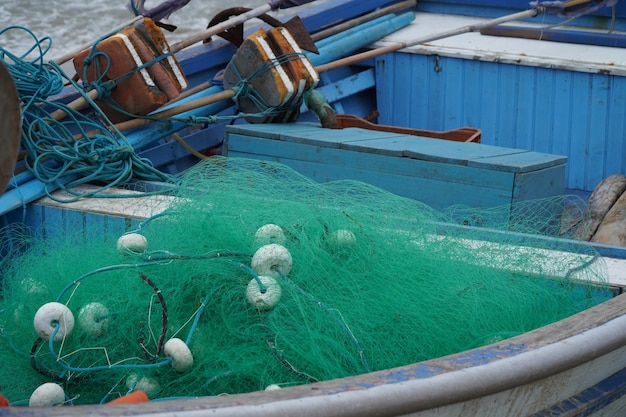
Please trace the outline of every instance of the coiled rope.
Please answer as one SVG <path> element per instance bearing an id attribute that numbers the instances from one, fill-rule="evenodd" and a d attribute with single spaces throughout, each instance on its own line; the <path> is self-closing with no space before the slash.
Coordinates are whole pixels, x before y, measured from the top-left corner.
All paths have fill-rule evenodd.
<path id="1" fill-rule="evenodd" d="M 51 195 L 50 190 L 60 188 L 75 197 L 61 201 L 74 201 L 84 197 L 112 197 L 102 191 L 135 180 L 173 182 L 175 178 L 156 169 L 149 160 L 139 157 L 128 140 L 107 118 L 80 87 L 54 62 L 45 63 L 44 58 L 53 43 L 49 37 L 38 39 L 30 29 L 19 26 L 10 26 L 0 32 L 0 36 L 11 30 L 22 31 L 33 39 L 33 46 L 21 55 L 14 54 L 0 46 L 0 57 L 5 63 L 16 83 L 22 106 L 22 145 L 25 151 L 24 163 L 37 179 L 46 185 L 46 192 L 52 198 L 59 199 Z M 71 108 L 60 102 L 47 99 L 61 93 L 66 82 L 73 84 L 77 91 L 89 102 L 99 121 Z M 94 191 L 87 193 L 74 191 L 75 186 L 95 181 L 105 184 Z M 56 120 L 50 115 L 56 110 L 63 110 L 68 116 L 62 120 Z M 127 197 L 123 194 L 114 197 Z"/>

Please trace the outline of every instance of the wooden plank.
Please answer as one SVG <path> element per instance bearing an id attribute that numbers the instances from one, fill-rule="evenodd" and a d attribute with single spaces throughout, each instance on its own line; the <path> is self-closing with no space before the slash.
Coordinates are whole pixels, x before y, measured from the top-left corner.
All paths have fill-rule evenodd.
<path id="1" fill-rule="evenodd" d="M 524 173 L 539 170 L 550 167 L 564 165 L 567 161 L 567 157 L 541 153 L 528 151 L 508 154 L 495 157 L 486 157 L 470 161 L 467 165 L 489 169 Z"/>
<path id="2" fill-rule="evenodd" d="M 402 150 L 402 155 L 409 158 L 437 162 L 443 162 L 448 164 L 467 165 L 473 160 L 481 160 L 485 158 L 492 158 L 512 154 L 527 153 L 523 150 L 511 149 L 471 143 L 441 140 L 416 136 L 399 135 L 385 140 L 373 140 L 353 144 L 355 150 L 359 147 L 364 151 L 374 152 L 385 149 Z"/>
<path id="3" fill-rule="evenodd" d="M 45 197 L 35 201 L 32 205 L 45 207 L 47 211 L 51 208 L 62 208 L 66 211 L 84 212 L 97 213 L 133 219 L 145 219 L 168 208 L 174 197 L 165 195 L 157 195 L 147 196 L 141 193 L 128 190 L 124 190 L 115 188 L 103 190 L 101 194 L 115 196 L 127 195 L 129 196 L 136 195 L 136 197 L 128 198 L 84 198 L 77 201 L 65 203 L 56 200 L 68 199 L 71 196 L 67 193 L 59 190 L 55 194 L 55 199 Z M 90 185 L 83 185 L 74 188 L 74 191 L 80 193 L 88 193 L 98 188 Z M 44 220 L 49 221 L 48 216 Z"/>
<path id="4" fill-rule="evenodd" d="M 358 144 L 367 141 L 377 139 L 385 141 L 397 138 L 399 135 L 393 133 L 363 129 L 357 128 L 335 129 L 330 129 L 316 128 L 318 129 L 299 132 L 293 131 L 281 135 L 281 140 L 293 143 L 300 143 L 314 146 L 318 146 L 334 148 L 342 148 L 348 144 L 354 143 Z"/>
<path id="5" fill-rule="evenodd" d="M 453 205 L 461 204 L 474 207 L 492 207 L 510 204 L 510 193 L 505 190 L 496 190 L 476 185 L 471 186 L 452 181 L 446 181 L 441 179 L 427 178 L 419 176 L 377 171 L 372 169 L 372 161 L 364 162 L 361 167 L 349 166 L 342 166 L 329 173 L 327 164 L 321 163 L 315 163 L 299 160 L 281 160 L 279 161 L 319 182 L 331 181 L 339 179 L 355 179 L 381 188 L 396 195 L 417 200 L 437 210 L 443 210 Z"/>
<path id="6" fill-rule="evenodd" d="M 392 192 L 423 201 L 440 209 L 452 204 L 470 204 L 474 206 L 484 207 L 510 203 L 514 177 L 512 173 L 493 171 L 459 165 L 450 165 L 439 162 L 425 161 L 407 158 L 392 158 L 382 155 L 329 148 L 321 148 L 298 143 L 277 142 L 242 136 L 228 136 L 225 141 L 228 157 L 246 157 L 279 162 L 288 165 L 301 173 L 318 181 L 323 182 L 341 179 L 354 179 L 370 183 Z M 411 187 L 402 186 L 402 183 L 415 184 Z M 428 201 L 424 201 L 424 196 L 428 196 Z"/>
<path id="7" fill-rule="evenodd" d="M 313 123 L 302 123 L 294 124 L 284 123 L 286 124 L 259 124 L 255 125 L 243 124 L 226 126 L 225 132 L 227 137 L 231 134 L 248 135 L 254 134 L 256 137 L 276 140 L 280 140 L 282 135 L 288 135 L 294 132 L 304 132 L 312 130 L 315 130 L 320 126 Z"/>
<path id="8" fill-rule="evenodd" d="M 313 124 L 272 124 L 270 125 L 249 125 L 227 128 L 227 132 L 285 141 L 357 151 L 373 153 L 380 153 L 391 156 L 403 156 L 423 160 L 445 162 L 450 164 L 471 165 L 487 169 L 492 165 L 495 170 L 515 172 L 524 172 L 565 163 L 565 157 L 527 151 L 522 149 L 506 148 L 480 144 L 449 141 L 353 128 L 325 131 Z"/>
<path id="9" fill-rule="evenodd" d="M 512 196 L 512 202 L 556 196 L 562 196 L 565 192 L 565 165 L 558 165 L 531 172 L 524 172 L 515 174 L 515 177 Z"/>

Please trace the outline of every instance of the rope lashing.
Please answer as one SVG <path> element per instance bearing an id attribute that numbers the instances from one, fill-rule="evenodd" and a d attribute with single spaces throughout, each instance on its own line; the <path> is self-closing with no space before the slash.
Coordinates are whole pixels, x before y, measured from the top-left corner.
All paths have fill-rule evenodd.
<path id="1" fill-rule="evenodd" d="M 106 183 L 101 190 L 135 179 L 172 182 L 172 177 L 155 169 L 149 160 L 138 157 L 124 135 L 116 129 L 111 130 L 88 115 L 72 109 L 58 101 L 52 101 L 47 98 L 61 93 L 65 82 L 72 84 L 88 101 L 97 115 L 105 124 L 112 125 L 108 119 L 82 89 L 54 62 L 45 63 L 44 58 L 53 42 L 47 37 L 39 39 L 27 28 L 12 26 L 0 32 L 0 36 L 8 30 L 21 30 L 33 39 L 33 46 L 25 53 L 18 56 L 0 46 L 0 57 L 5 63 L 16 83 L 22 104 L 22 146 L 25 151 L 24 164 L 38 180 L 47 185 L 55 185 L 67 191 L 78 185 L 94 181 L 102 181 Z M 56 110 L 62 110 L 68 115 L 62 120 L 56 120 L 50 115 Z M 111 89 L 111 83 L 100 83 L 98 88 Z M 72 201 L 87 195 L 71 192 L 76 196 Z M 99 194 L 89 193 L 94 196 Z"/>
<path id="2" fill-rule="evenodd" d="M 252 82 L 253 79 L 284 65 L 291 61 L 307 59 L 303 53 L 293 52 L 278 56 L 274 59 L 269 60 L 258 66 L 256 70 L 246 78 L 242 76 L 236 64 L 232 61 L 230 67 L 238 79 L 237 84 L 231 88 L 235 93 L 232 99 L 237 103 L 244 98 L 251 100 L 260 110 L 260 115 L 274 115 L 283 113 L 294 108 L 299 108 L 301 101 L 301 97 L 295 100 L 292 100 L 285 105 L 274 107 L 269 104 L 263 94 L 253 87 Z"/>

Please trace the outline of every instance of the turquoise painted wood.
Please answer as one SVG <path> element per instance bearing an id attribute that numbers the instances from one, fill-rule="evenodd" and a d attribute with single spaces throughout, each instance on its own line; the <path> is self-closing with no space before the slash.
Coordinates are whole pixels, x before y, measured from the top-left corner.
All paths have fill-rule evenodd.
<path id="1" fill-rule="evenodd" d="M 377 100 L 380 113 L 378 123 L 436 130 L 444 130 L 467 126 L 479 127 L 482 131 L 481 143 L 491 145 L 539 151 L 568 157 L 566 189 L 590 192 L 604 178 L 612 174 L 626 172 L 626 119 L 623 114 L 626 103 L 626 77 L 597 73 L 575 72 L 557 69 L 521 66 L 450 57 L 404 53 L 397 53 L 381 57 L 376 64 Z"/>
<path id="2" fill-rule="evenodd" d="M 117 238 L 126 232 L 132 230 L 138 226 L 139 220 L 121 216 L 105 214 L 100 212 L 86 209 L 73 209 L 61 206 L 50 205 L 44 202 L 37 201 L 28 205 L 23 220 L 25 225 L 30 227 L 33 236 L 63 242 L 70 239 L 87 243 L 104 239 L 110 242 L 115 247 Z"/>
<path id="3" fill-rule="evenodd" d="M 228 157 L 243 157 L 280 162 L 319 182 L 347 179 L 363 181 L 377 186 L 399 195 L 419 200 L 438 210 L 459 204 L 479 208 L 509 205 L 518 201 L 555 196 L 564 193 L 566 158 L 562 156 L 472 143 L 457 142 L 354 128 L 339 130 L 324 129 L 313 123 L 295 123 L 297 124 L 237 125 L 227 127 L 223 151 Z"/>

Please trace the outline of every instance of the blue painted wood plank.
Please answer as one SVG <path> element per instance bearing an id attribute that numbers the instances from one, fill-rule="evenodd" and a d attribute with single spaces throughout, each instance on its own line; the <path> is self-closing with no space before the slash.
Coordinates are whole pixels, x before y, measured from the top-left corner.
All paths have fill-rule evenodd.
<path id="1" fill-rule="evenodd" d="M 322 148 L 305 144 L 277 141 L 270 141 L 248 136 L 228 135 L 225 141 L 229 157 L 238 157 L 251 155 L 270 158 L 274 156 L 279 161 L 299 160 L 324 164 L 328 165 L 325 170 L 330 173 L 347 165 L 363 166 L 368 163 L 368 169 L 383 172 L 393 172 L 400 175 L 413 176 L 422 176 L 446 182 L 456 182 L 488 188 L 508 190 L 509 194 L 512 187 L 512 174 L 504 172 L 494 172 L 489 170 L 468 167 L 461 165 L 452 165 L 436 161 L 426 161 L 409 158 L 391 158 L 381 155 L 330 148 Z"/>
<path id="2" fill-rule="evenodd" d="M 524 201 L 532 199 L 537 199 L 563 195 L 565 191 L 565 165 L 557 165 L 539 170 L 535 170 L 531 172 L 525 172 L 517 173 L 515 176 L 512 198 L 512 202 Z"/>
<path id="3" fill-rule="evenodd" d="M 510 203 L 514 173 L 495 172 L 476 168 L 403 158 L 395 158 L 393 169 L 390 170 L 388 157 L 380 155 L 326 148 L 316 148 L 302 144 L 278 142 L 279 146 L 275 148 L 262 139 L 238 137 L 235 142 L 226 141 L 229 145 L 228 156 L 233 157 L 243 157 L 280 162 L 317 181 L 324 182 L 345 179 L 351 179 L 366 182 L 396 194 L 421 201 L 437 209 L 442 209 L 455 204 L 464 204 L 474 207 L 492 207 Z"/>
<path id="4" fill-rule="evenodd" d="M 611 82 L 609 86 L 610 97 L 609 98 L 609 108 L 607 114 L 606 151 L 607 155 L 606 166 L 602 167 L 605 176 L 626 172 L 626 148 L 623 141 L 618 138 L 626 138 L 626 117 L 624 117 L 623 111 L 626 107 L 626 84 L 622 80 L 611 76 Z M 594 188 L 597 184 L 591 183 Z"/>
<path id="5" fill-rule="evenodd" d="M 471 143 L 449 141 L 415 136 L 406 136 L 398 135 L 380 140 L 371 140 L 355 142 L 342 146 L 342 148 L 371 153 L 386 152 L 393 152 L 388 154 L 393 156 L 402 156 L 421 160 L 441 162 L 457 165 L 468 165 L 472 161 L 479 161 L 485 158 L 493 158 L 514 153 L 527 153 L 527 151 L 488 146 Z M 484 163 L 484 167 L 490 164 Z M 397 155 L 397 151 L 401 152 Z"/>
<path id="6" fill-rule="evenodd" d="M 308 144 L 308 145 L 338 148 L 344 143 L 375 139 L 395 138 L 399 135 L 392 133 L 355 128 L 341 129 L 325 129 L 313 124 L 268 124 L 266 125 L 242 125 L 238 127 L 227 126 L 227 132 L 245 135 L 252 135 L 261 138 Z"/>
<path id="7" fill-rule="evenodd" d="M 245 125 L 227 128 L 227 132 L 274 140 L 278 140 L 317 146 L 346 149 L 355 151 L 381 154 L 454 164 L 479 166 L 486 169 L 492 169 L 501 171 L 524 172 L 549 166 L 565 163 L 566 157 L 530 152 L 525 150 L 470 143 L 450 141 L 355 128 L 350 128 L 339 130 L 326 130 L 311 124 L 273 124 L 269 125 Z"/>
<path id="8" fill-rule="evenodd" d="M 533 150 L 540 152 L 551 153 L 558 153 L 554 148 L 554 143 L 552 139 L 555 134 L 553 122 L 557 98 L 553 95 L 548 95 L 544 94 L 539 97 L 535 92 L 535 98 L 533 102 L 532 116 L 534 123 L 534 128 L 533 132 L 534 140 L 534 146 Z M 535 91 L 550 91 L 554 88 L 555 76 L 555 72 L 545 68 L 536 68 L 536 78 Z"/>
<path id="9" fill-rule="evenodd" d="M 339 100 L 377 86 L 376 85 L 374 69 L 369 69 L 352 75 L 346 79 L 345 78 L 335 82 L 326 83 L 315 89 L 320 92 L 329 103 L 333 103 Z M 339 113 L 341 112 L 335 106 L 335 110 Z"/>
<path id="10" fill-rule="evenodd" d="M 342 166 L 331 172 L 337 177 L 330 177 L 327 164 L 298 160 L 280 160 L 285 164 L 300 172 L 308 173 L 311 178 L 320 182 L 332 181 L 339 179 L 352 179 L 368 183 L 400 196 L 410 198 L 424 203 L 437 210 L 443 210 L 451 206 L 460 204 L 475 207 L 487 208 L 510 204 L 511 198 L 509 190 L 501 190 L 484 187 L 479 184 L 471 186 L 453 181 L 449 182 L 437 176 L 433 177 L 423 177 L 419 175 L 402 175 L 396 172 L 380 172 L 369 168 L 374 166 L 373 161 L 368 158 L 359 166 Z M 465 175 L 472 175 L 481 176 L 480 173 L 466 171 Z M 435 172 L 443 167 L 437 167 L 433 165 L 431 169 Z"/>
<path id="11" fill-rule="evenodd" d="M 590 94 L 589 100 L 591 104 L 587 120 L 589 125 L 595 125 L 594 131 L 587 132 L 588 144 L 588 163 L 586 168 L 584 189 L 590 189 L 606 177 L 605 170 L 601 168 L 606 166 L 607 157 L 606 150 L 609 139 L 607 126 L 608 120 L 608 107 L 610 98 L 610 94 L 609 90 L 611 77 L 607 75 L 599 75 L 591 77 Z M 597 120 L 605 123 L 594 123 Z"/>
<path id="12" fill-rule="evenodd" d="M 563 156 L 527 151 L 521 151 L 519 152 L 500 155 L 492 157 L 485 157 L 473 160 L 468 163 L 469 166 L 481 167 L 486 169 L 499 170 L 524 173 L 538 170 L 555 166 L 566 166 L 567 158 Z"/>
<path id="13" fill-rule="evenodd" d="M 380 122 L 436 130 L 459 126 L 465 122 L 476 121 L 474 125 L 482 130 L 482 144 L 532 150 L 567 156 L 567 189 L 591 192 L 600 179 L 615 173 L 626 173 L 626 120 L 622 114 L 626 99 L 626 77 L 603 74 L 579 73 L 558 69 L 536 68 L 459 59 L 460 65 L 449 65 L 450 58 L 440 62 L 443 74 L 433 75 L 433 56 L 404 53 L 402 58 L 390 58 L 385 61 L 384 72 L 377 74 L 377 84 L 385 86 L 378 91 Z M 464 106 L 456 103 L 458 93 L 446 83 L 455 84 L 455 79 L 465 80 L 464 92 Z M 404 100 L 411 100 L 413 110 L 410 114 L 403 107 L 391 114 L 390 109 Z M 457 126 L 445 126 L 445 120 L 458 120 Z M 407 74 L 411 74 L 412 82 L 398 82 Z M 602 156 L 599 152 L 603 145 L 607 150 Z M 479 83 L 473 75 L 480 72 Z"/>

